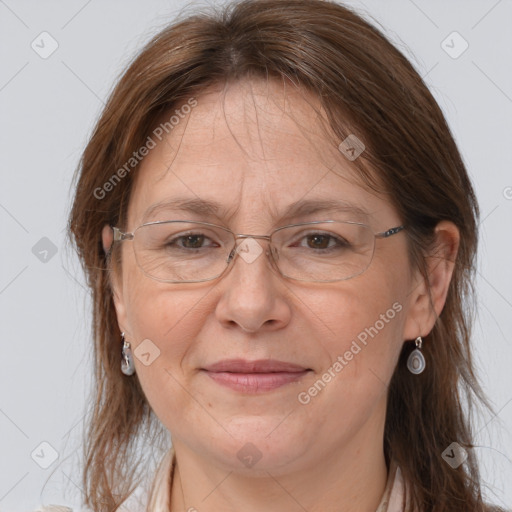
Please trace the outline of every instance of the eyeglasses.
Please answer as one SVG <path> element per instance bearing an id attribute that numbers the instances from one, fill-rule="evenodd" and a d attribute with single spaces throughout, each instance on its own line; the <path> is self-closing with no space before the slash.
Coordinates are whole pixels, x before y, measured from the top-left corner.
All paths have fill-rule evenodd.
<path id="1" fill-rule="evenodd" d="M 248 264 L 256 260 L 264 250 L 256 239 L 268 240 L 269 244 L 266 254 L 269 258 L 272 266 L 284 277 L 295 280 L 313 282 L 332 282 L 350 279 L 364 272 L 369 266 L 373 258 L 376 238 L 387 238 L 403 230 L 403 225 L 375 234 L 368 225 L 356 222 L 327 220 L 288 225 L 276 229 L 269 235 L 234 234 L 230 229 L 210 223 L 181 220 L 170 220 L 143 224 L 130 233 L 125 233 L 113 226 L 114 242 L 132 240 L 136 263 L 146 275 L 158 281 L 172 283 L 192 283 L 213 280 L 222 276 L 238 253 Z M 244 240 L 237 245 L 237 239 Z"/>

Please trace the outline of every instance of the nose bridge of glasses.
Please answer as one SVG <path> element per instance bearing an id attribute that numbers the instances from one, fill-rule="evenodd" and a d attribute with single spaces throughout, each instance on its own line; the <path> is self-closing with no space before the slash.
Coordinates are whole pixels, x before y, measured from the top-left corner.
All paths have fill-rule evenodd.
<path id="1" fill-rule="evenodd" d="M 252 263 L 263 251 L 271 261 L 271 264 L 274 264 L 278 258 L 277 253 L 277 249 L 271 245 L 271 235 L 233 234 L 235 239 L 235 245 L 228 257 L 228 263 L 230 263 L 238 253 L 247 263 Z M 269 246 L 265 252 L 257 241 L 257 239 L 269 241 Z M 250 240 L 254 241 L 251 245 Z"/>
<path id="2" fill-rule="evenodd" d="M 266 240 L 270 244 L 271 240 L 271 235 L 262 235 L 240 234 L 234 234 L 235 238 L 235 244 L 234 251 L 239 252 L 240 248 L 246 240 L 251 240 L 261 239 Z M 266 252 L 267 256 L 272 248 L 273 247 L 269 246 Z M 245 244 L 247 248 L 249 244 Z M 242 242 L 237 242 L 242 239 Z M 259 245 L 258 242 L 255 243 Z"/>

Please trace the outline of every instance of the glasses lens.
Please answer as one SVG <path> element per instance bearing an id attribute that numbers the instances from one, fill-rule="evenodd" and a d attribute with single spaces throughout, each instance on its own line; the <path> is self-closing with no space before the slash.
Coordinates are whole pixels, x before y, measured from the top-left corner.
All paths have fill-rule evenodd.
<path id="1" fill-rule="evenodd" d="M 192 282 L 213 279 L 222 273 L 226 269 L 228 256 L 234 245 L 234 238 L 230 231 L 203 223 L 196 223 L 185 221 L 175 221 L 143 225 L 137 229 L 134 239 L 134 247 L 136 260 L 141 269 L 149 276 L 160 281 L 181 282 Z"/>
<path id="2" fill-rule="evenodd" d="M 324 282 L 344 280 L 356 276 L 368 268 L 373 255 L 375 238 L 372 231 L 368 226 L 358 223 L 333 221 L 304 224 L 282 228 L 274 233 L 272 240 L 277 249 L 278 256 L 277 263 L 280 270 L 286 276 L 298 280 Z"/>
<path id="3" fill-rule="evenodd" d="M 345 280 L 364 272 L 371 262 L 374 250 L 374 235 L 370 228 L 363 224 L 351 222 L 325 221 L 284 227 L 275 231 L 272 237 L 272 243 L 274 247 L 273 258 L 282 274 L 290 278 L 304 281 L 325 282 Z M 140 268 L 149 276 L 157 280 L 167 282 L 196 282 L 215 279 L 223 273 L 228 263 L 228 258 L 235 244 L 234 236 L 229 230 L 206 223 L 199 223 L 184 221 L 171 221 L 144 225 L 138 228 L 134 240 L 135 257 Z"/>

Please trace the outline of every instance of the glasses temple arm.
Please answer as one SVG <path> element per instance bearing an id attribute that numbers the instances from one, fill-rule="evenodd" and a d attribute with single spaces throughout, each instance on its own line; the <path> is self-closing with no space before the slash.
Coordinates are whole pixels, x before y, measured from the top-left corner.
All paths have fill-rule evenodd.
<path id="1" fill-rule="evenodd" d="M 376 237 L 381 238 L 386 238 L 391 236 L 405 229 L 405 228 L 404 224 L 400 226 L 394 227 L 387 230 L 386 231 L 375 234 Z"/>
<path id="2" fill-rule="evenodd" d="M 119 228 L 115 227 L 112 227 L 113 231 L 113 241 L 115 241 L 132 240 L 134 237 L 134 233 L 126 233 L 122 232 Z"/>

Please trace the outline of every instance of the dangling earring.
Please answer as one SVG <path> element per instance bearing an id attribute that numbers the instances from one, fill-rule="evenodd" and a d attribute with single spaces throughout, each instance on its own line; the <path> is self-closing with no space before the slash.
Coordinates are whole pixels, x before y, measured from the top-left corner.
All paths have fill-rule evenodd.
<path id="1" fill-rule="evenodd" d="M 121 369 L 124 375 L 130 376 L 135 373 L 135 369 L 132 352 L 130 347 L 131 347 L 130 343 L 126 341 L 124 335 L 124 331 L 121 336 L 123 343 L 122 352 L 122 356 Z"/>
<path id="2" fill-rule="evenodd" d="M 416 375 L 421 373 L 425 370 L 426 362 L 424 357 L 421 351 L 422 343 L 422 339 L 420 336 L 415 339 L 415 344 L 417 348 L 412 351 L 408 358 L 407 363 L 407 367 L 411 373 L 416 374 Z"/>

